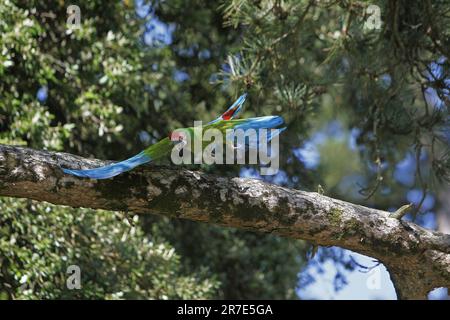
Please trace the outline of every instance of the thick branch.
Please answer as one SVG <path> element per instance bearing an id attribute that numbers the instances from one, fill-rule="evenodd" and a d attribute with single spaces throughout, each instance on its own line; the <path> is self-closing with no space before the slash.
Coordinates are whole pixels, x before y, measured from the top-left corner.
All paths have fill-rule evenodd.
<path id="1" fill-rule="evenodd" d="M 149 166 L 106 180 L 81 179 L 63 174 L 59 166 L 74 168 L 90 168 L 102 165 L 107 161 L 87 159 L 68 154 L 34 150 L 25 148 L 0 145 L 0 196 L 20 197 L 75 207 L 151 213 L 267 233 L 293 238 L 307 240 L 321 246 L 340 246 L 378 259 L 384 263 L 390 271 L 399 298 L 424 298 L 431 289 L 438 287 L 450 287 L 450 236 L 424 229 L 412 223 L 390 217 L 388 212 L 373 209 L 330 198 L 319 194 L 289 189 L 252 179 L 218 177 L 177 167 Z"/>

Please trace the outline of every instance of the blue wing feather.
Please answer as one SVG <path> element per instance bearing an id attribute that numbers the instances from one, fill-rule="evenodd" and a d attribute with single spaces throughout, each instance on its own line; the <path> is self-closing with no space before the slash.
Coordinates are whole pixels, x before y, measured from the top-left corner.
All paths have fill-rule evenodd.
<path id="1" fill-rule="evenodd" d="M 246 99 L 247 95 L 247 93 L 245 93 L 239 97 L 223 114 L 216 119 L 208 123 L 208 124 L 212 124 L 225 119 L 222 117 L 227 114 L 234 109 L 236 110 L 231 114 L 230 120 L 231 119 L 232 119 L 239 114 Z"/>

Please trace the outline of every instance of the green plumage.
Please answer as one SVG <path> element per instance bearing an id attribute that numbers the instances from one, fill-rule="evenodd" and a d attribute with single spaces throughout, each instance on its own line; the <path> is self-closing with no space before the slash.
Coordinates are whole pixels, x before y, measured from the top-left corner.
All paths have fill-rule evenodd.
<path id="1" fill-rule="evenodd" d="M 157 160 L 160 159 L 170 153 L 175 143 L 168 138 L 165 138 L 160 141 L 150 146 L 142 152 L 153 160 Z"/>

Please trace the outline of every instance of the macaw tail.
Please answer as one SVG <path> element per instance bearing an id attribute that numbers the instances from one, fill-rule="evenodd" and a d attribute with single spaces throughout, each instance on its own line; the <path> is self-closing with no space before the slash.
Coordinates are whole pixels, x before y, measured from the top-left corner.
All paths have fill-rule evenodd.
<path id="1" fill-rule="evenodd" d="M 78 177 L 82 177 L 94 179 L 105 179 L 113 177 L 122 173 L 130 170 L 142 164 L 150 162 L 152 159 L 143 151 L 138 154 L 128 159 L 121 162 L 116 163 L 93 169 L 79 170 L 75 170 L 62 168 L 64 173 L 73 175 Z"/>

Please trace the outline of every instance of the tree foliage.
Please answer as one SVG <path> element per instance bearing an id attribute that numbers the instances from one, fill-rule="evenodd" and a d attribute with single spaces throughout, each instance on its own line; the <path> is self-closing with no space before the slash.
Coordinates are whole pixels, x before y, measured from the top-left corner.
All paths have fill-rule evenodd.
<path id="1" fill-rule="evenodd" d="M 119 160 L 139 151 L 178 127 L 188 125 L 201 114 L 204 120 L 210 120 L 220 112 L 233 97 L 228 88 L 213 90 L 210 81 L 211 75 L 220 72 L 221 65 L 238 37 L 238 32 L 225 32 L 221 13 L 213 3 L 175 1 L 150 8 L 145 3 L 92 1 L 81 4 L 81 28 L 72 30 L 66 26 L 66 4 L 56 1 L 4 1 L 0 6 L 0 46 L 3 54 L 0 63 L 0 143 L 71 152 L 82 155 Z M 2 215 L 0 240 L 3 244 L 1 254 L 0 290 L 3 298 L 201 298 L 214 297 L 259 298 L 293 298 L 305 248 L 302 243 L 273 237 L 195 225 L 162 219 L 142 217 L 133 228 L 122 216 L 118 220 L 115 213 L 57 207 L 22 200 L 0 199 Z M 69 264 L 80 265 L 82 273 L 82 289 L 71 291 L 65 287 L 66 269 Z M 167 31 L 175 25 L 175 30 L 169 42 Z M 188 79 L 179 79 L 187 71 Z M 199 241 L 204 245 L 194 247 Z"/>
<path id="2" fill-rule="evenodd" d="M 2 213 L 0 220 L 0 242 L 1 280 L 0 291 L 3 298 L 26 299 L 160 299 L 204 299 L 212 296 L 217 289 L 218 283 L 213 277 L 206 279 L 193 271 L 187 276 L 181 270 L 180 258 L 171 245 L 159 239 L 150 239 L 144 235 L 139 225 L 137 216 L 130 220 L 122 215 L 98 210 L 78 209 L 71 209 L 15 199 L 2 199 Z M 77 265 L 80 269 L 81 290 L 69 290 L 66 283 L 70 274 L 66 272 L 70 265 Z"/>

